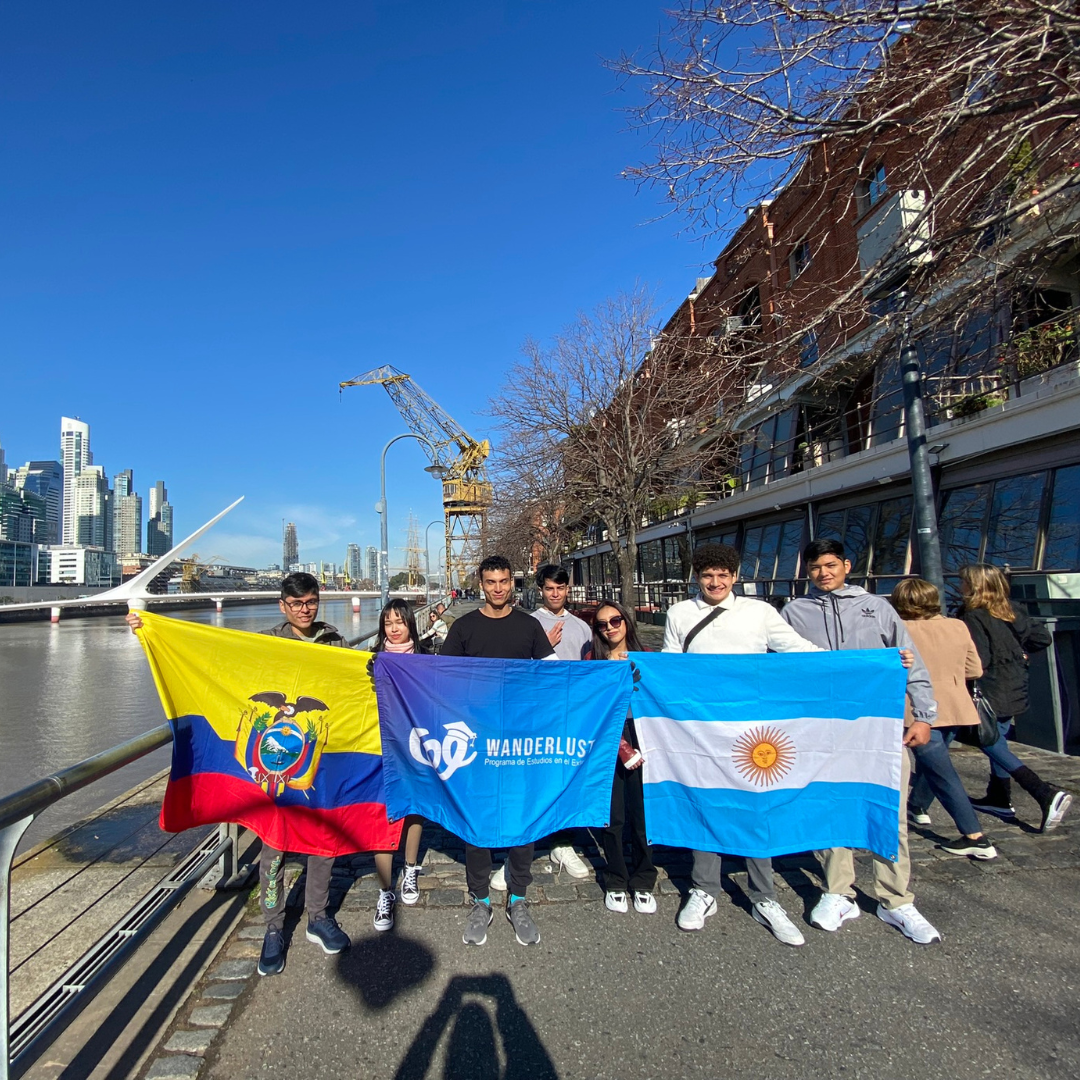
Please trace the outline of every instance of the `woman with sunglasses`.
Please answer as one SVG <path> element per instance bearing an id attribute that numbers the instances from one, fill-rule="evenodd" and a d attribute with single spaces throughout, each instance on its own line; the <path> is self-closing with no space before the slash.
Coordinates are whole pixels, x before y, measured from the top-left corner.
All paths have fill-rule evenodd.
<path id="1" fill-rule="evenodd" d="M 646 834 L 642 775 L 640 769 L 643 759 L 638 749 L 632 714 L 628 711 L 614 774 L 609 824 L 602 832 L 602 843 L 606 865 L 605 874 L 605 905 L 609 911 L 624 913 L 628 911 L 627 891 L 631 892 L 635 911 L 648 914 L 657 912 L 657 904 L 653 892 L 657 876 Z M 638 637 L 633 617 L 627 609 L 613 600 L 605 600 L 597 609 L 594 615 L 591 660 L 627 661 L 629 652 L 645 651 Z M 624 825 L 628 819 L 631 831 L 631 866 L 627 868 L 623 844 Z"/>
<path id="2" fill-rule="evenodd" d="M 400 598 L 390 600 L 382 610 L 376 642 L 371 651 L 403 654 L 424 653 L 430 651 L 419 636 L 412 607 Z M 405 817 L 402 833 L 405 851 L 405 863 L 401 883 L 401 898 L 403 903 L 410 906 L 416 904 L 419 898 L 418 876 L 421 870 L 418 861 L 423 819 L 415 815 Z M 379 931 L 388 931 L 394 927 L 394 907 L 396 896 L 392 889 L 394 851 L 375 853 L 375 865 L 380 884 L 380 891 L 374 918 L 374 928 Z"/>

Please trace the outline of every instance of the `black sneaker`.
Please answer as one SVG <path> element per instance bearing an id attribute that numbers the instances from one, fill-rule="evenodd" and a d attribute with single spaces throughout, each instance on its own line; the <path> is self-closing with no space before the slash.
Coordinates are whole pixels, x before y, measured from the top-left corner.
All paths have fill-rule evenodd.
<path id="1" fill-rule="evenodd" d="M 257 970 L 260 976 L 271 976 L 279 974 L 285 969 L 285 945 L 283 932 L 269 928 L 265 934 Z"/>
<path id="2" fill-rule="evenodd" d="M 980 799 L 970 799 L 972 808 L 979 812 L 989 814 L 1007 821 L 1014 821 L 1016 816 L 1014 808 L 1008 800 L 1001 801 L 988 795 Z"/>
<path id="3" fill-rule="evenodd" d="M 931 818 L 926 809 L 914 805 L 909 803 L 908 808 L 908 817 L 910 823 L 921 826 L 927 826 L 932 824 Z"/>
<path id="4" fill-rule="evenodd" d="M 308 941 L 321 945 L 326 954 L 336 954 L 348 948 L 351 943 L 349 938 L 340 928 L 333 917 L 327 915 L 308 923 L 306 937 Z"/>
<path id="5" fill-rule="evenodd" d="M 997 858 L 997 852 L 989 838 L 984 835 L 976 839 L 961 836 L 955 841 L 940 844 L 941 849 L 952 854 L 968 856 L 976 859 L 985 860 Z"/>

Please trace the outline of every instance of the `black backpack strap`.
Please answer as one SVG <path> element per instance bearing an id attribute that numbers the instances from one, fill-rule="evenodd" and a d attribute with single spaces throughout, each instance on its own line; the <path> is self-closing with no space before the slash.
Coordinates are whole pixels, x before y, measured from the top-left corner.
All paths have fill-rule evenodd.
<path id="1" fill-rule="evenodd" d="M 700 621 L 690 630 L 683 642 L 682 647 L 683 654 L 688 652 L 690 646 L 695 637 L 702 631 L 722 613 L 727 610 L 717 605 Z"/>

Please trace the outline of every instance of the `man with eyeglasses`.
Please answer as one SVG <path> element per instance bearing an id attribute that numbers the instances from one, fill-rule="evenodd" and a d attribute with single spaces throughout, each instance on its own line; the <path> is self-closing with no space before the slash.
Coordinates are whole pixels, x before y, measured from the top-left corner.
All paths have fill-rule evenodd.
<path id="1" fill-rule="evenodd" d="M 316 620 L 319 604 L 319 583 L 313 575 L 306 573 L 292 573 L 282 579 L 279 607 L 286 621 L 260 632 L 270 636 L 348 648 L 349 642 L 334 626 Z M 278 975 L 285 965 L 285 943 L 284 936 L 285 898 L 283 886 L 285 852 L 271 848 L 264 840 L 260 857 L 260 903 L 266 929 L 257 971 L 262 976 Z M 337 954 L 350 946 L 350 940 L 327 910 L 334 857 L 307 854 L 305 905 L 308 915 L 307 940 L 320 945 L 326 954 Z M 129 612 L 125 620 L 133 631 L 142 627 L 142 621 L 137 612 Z"/>
<path id="2" fill-rule="evenodd" d="M 341 647 L 349 647 L 347 639 L 333 626 L 316 620 L 320 602 L 318 581 L 313 575 L 306 573 L 294 573 L 286 576 L 282 581 L 279 607 L 286 621 L 260 632 L 267 635 Z"/>
<path id="3" fill-rule="evenodd" d="M 772 652 L 823 651 L 794 631 L 768 602 L 732 594 L 741 559 L 739 551 L 726 544 L 706 543 L 694 551 L 692 563 L 700 591 L 699 596 L 673 605 L 667 613 L 663 652 L 744 654 Z M 777 899 L 771 859 L 745 857 L 753 919 L 767 927 L 780 942 L 798 947 L 806 943 L 802 933 L 791 921 Z M 705 919 L 715 914 L 721 885 L 721 855 L 694 849 L 690 896 L 676 919 L 680 930 L 689 931 L 703 930 Z"/>

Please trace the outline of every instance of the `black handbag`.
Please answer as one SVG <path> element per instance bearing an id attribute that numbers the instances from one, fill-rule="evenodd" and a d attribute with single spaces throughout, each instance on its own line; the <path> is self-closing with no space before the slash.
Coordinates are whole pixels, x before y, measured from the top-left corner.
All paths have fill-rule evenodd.
<path id="1" fill-rule="evenodd" d="M 978 682 L 973 681 L 971 694 L 979 720 L 978 725 L 964 725 L 957 728 L 957 739 L 964 744 L 984 748 L 993 745 L 1001 737 L 995 710 L 989 701 L 983 694 Z"/>

